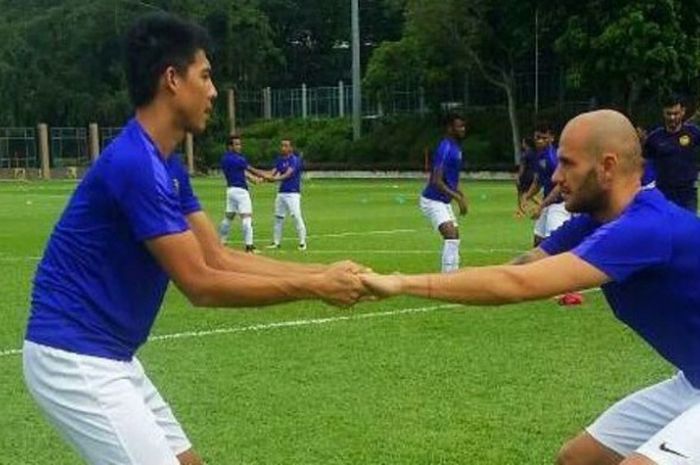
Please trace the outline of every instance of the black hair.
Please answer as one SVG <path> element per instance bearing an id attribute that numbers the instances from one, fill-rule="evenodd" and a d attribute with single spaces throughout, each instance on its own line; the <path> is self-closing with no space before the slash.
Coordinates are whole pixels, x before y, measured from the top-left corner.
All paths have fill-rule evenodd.
<path id="1" fill-rule="evenodd" d="M 550 122 L 546 121 L 541 121 L 536 124 L 533 132 L 546 133 L 554 133 L 554 129 L 553 126 Z"/>
<path id="2" fill-rule="evenodd" d="M 451 126 L 453 125 L 455 121 L 460 120 L 465 122 L 466 121 L 464 117 L 460 114 L 455 112 L 448 112 L 443 118 L 443 126 L 446 127 Z"/>
<path id="3" fill-rule="evenodd" d="M 158 12 L 145 15 L 137 19 L 127 34 L 126 43 L 126 73 L 129 95 L 133 105 L 138 108 L 148 104 L 153 100 L 157 92 L 158 83 L 163 72 L 170 66 L 174 67 L 179 74 L 184 74 L 189 66 L 194 62 L 194 58 L 198 50 L 208 51 L 210 47 L 210 39 L 206 30 L 198 25 L 184 20 L 174 15 L 163 12 Z"/>
<path id="4" fill-rule="evenodd" d="M 680 94 L 676 93 L 670 93 L 670 94 L 663 96 L 661 100 L 662 108 L 669 108 L 678 105 L 685 107 L 685 102 L 683 98 Z"/>
<path id="5" fill-rule="evenodd" d="M 232 134 L 227 137 L 227 144 L 230 145 L 232 144 L 234 140 L 241 140 L 241 136 L 238 134 Z"/>

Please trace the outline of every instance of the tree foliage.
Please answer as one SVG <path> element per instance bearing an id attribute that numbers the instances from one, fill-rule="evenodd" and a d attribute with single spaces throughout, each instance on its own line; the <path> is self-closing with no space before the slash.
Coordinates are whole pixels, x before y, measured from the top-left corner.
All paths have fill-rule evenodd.
<path id="1" fill-rule="evenodd" d="M 661 94 L 688 87 L 697 77 L 700 64 L 700 39 L 697 32 L 700 18 L 697 8 L 684 8 L 685 3 L 678 0 L 659 0 L 611 1 L 596 0 L 582 4 L 567 2 L 560 6 L 556 14 L 563 19 L 564 28 L 556 42 L 556 49 L 566 66 L 567 83 L 574 88 L 587 87 L 602 99 L 624 107 L 631 113 L 635 104 L 643 94 Z"/>

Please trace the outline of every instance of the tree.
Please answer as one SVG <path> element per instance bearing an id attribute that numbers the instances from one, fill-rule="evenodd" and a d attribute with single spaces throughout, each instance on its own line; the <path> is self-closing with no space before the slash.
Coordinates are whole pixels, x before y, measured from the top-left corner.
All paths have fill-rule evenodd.
<path id="1" fill-rule="evenodd" d="M 686 86 L 697 78 L 700 65 L 700 40 L 696 34 L 700 23 L 697 9 L 682 8 L 681 0 L 659 0 L 611 1 L 595 0 L 584 5 L 569 1 L 561 5 L 555 14 L 562 18 L 566 15 L 565 29 L 556 42 L 556 49 L 567 67 L 567 84 L 574 88 L 589 88 L 613 104 L 623 106 L 630 115 L 643 92 L 655 94 L 670 92 L 676 86 Z"/>
<path id="2" fill-rule="evenodd" d="M 516 97 L 516 66 L 525 60 L 532 50 L 533 26 L 532 22 L 533 2 L 510 0 L 499 1 L 479 0 L 445 0 L 438 2 L 430 2 L 422 0 L 408 0 L 406 7 L 406 23 L 403 36 L 398 43 L 386 43 L 381 46 L 370 63 L 367 78 L 367 86 L 375 90 L 388 83 L 397 83 L 405 76 L 418 79 L 421 85 L 432 87 L 442 85 L 471 71 L 479 72 L 487 82 L 503 91 L 509 115 L 514 161 L 519 157 L 520 133 Z M 402 54 L 407 66 L 397 67 L 396 63 Z"/>

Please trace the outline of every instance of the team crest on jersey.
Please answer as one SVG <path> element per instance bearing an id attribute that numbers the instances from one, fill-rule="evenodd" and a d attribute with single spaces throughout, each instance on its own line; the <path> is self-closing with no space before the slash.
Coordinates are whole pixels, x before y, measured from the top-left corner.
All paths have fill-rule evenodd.
<path id="1" fill-rule="evenodd" d="M 172 180 L 173 182 L 173 186 L 176 193 L 177 194 L 179 195 L 180 186 L 179 181 L 177 178 L 173 178 Z"/>
<path id="2" fill-rule="evenodd" d="M 689 145 L 691 141 L 691 138 L 687 135 L 683 135 L 679 137 L 679 144 L 684 147 Z"/>

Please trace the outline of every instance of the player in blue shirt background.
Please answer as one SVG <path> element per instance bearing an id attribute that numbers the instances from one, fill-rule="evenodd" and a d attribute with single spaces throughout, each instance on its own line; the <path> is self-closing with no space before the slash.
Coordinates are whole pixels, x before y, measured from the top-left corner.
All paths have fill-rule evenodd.
<path id="1" fill-rule="evenodd" d="M 211 307 L 260 306 L 297 299 L 318 298 L 340 305 L 355 303 L 365 292 L 356 272 L 362 268 L 348 261 L 329 266 L 293 264 L 228 249 L 221 245 L 216 229 L 201 208 L 182 163 L 172 152 L 188 131 L 200 134 L 205 128 L 217 93 L 211 78 L 211 68 L 206 54 L 208 39 L 205 29 L 165 13 L 156 13 L 140 18 L 128 33 L 126 44 L 126 77 L 135 115 L 111 144 L 100 155 L 76 189 L 51 234 L 36 272 L 23 351 L 23 371 L 28 390 L 49 420 L 87 463 L 94 465 L 203 465 L 169 406 L 146 375 L 135 354 L 148 337 L 171 278 L 193 305 Z"/>
<path id="2" fill-rule="evenodd" d="M 698 173 L 697 163 L 700 144 L 700 128 L 691 122 L 684 122 L 685 114 L 685 106 L 681 98 L 677 95 L 672 95 L 663 102 L 663 114 L 664 124 L 646 134 L 644 145 L 644 157 L 651 162 L 649 171 L 645 173 L 645 182 L 650 182 L 653 176 L 656 182 L 656 186 L 668 199 L 693 213 L 697 213 L 697 189 L 696 184 Z"/>
<path id="3" fill-rule="evenodd" d="M 557 148 L 554 142 L 554 132 L 548 124 L 540 123 L 534 132 L 534 138 L 536 156 L 534 165 L 535 177 L 530 189 L 525 195 L 525 199 L 530 200 L 541 190 L 543 198 L 532 218 L 536 220 L 534 227 L 533 236 L 533 245 L 536 246 L 550 235 L 572 216 L 566 209 L 560 193 L 560 189 L 552 180 L 552 176 L 557 166 Z"/>
<path id="4" fill-rule="evenodd" d="M 430 222 L 434 229 L 440 233 L 443 239 L 443 248 L 441 258 L 441 272 L 450 272 L 459 268 L 460 260 L 459 248 L 460 242 L 458 223 L 451 206 L 453 200 L 457 202 L 460 216 L 466 215 L 468 210 L 468 202 L 466 197 L 459 187 L 460 175 L 463 165 L 461 142 L 466 134 L 465 119 L 454 112 L 445 117 L 445 136 L 438 145 L 432 158 L 430 178 L 419 199 L 419 206 L 422 212 Z"/>
<path id="5" fill-rule="evenodd" d="M 307 232 L 301 209 L 301 178 L 303 170 L 303 162 L 301 157 L 295 152 L 291 139 L 282 139 L 280 145 L 280 154 L 277 158 L 273 170 L 266 175 L 266 180 L 280 183 L 278 193 L 275 200 L 273 235 L 273 241 L 267 248 L 280 249 L 284 224 L 286 216 L 290 215 L 294 221 L 298 237 L 298 250 L 303 251 L 307 250 Z"/>
<path id="6" fill-rule="evenodd" d="M 618 402 L 560 450 L 556 464 L 688 465 L 700 463 L 700 218 L 666 199 L 658 190 L 640 187 L 643 164 L 639 139 L 635 129 L 626 117 L 612 109 L 581 114 L 569 122 L 562 134 L 554 180 L 560 187 L 567 209 L 579 214 L 556 231 L 538 247 L 507 265 L 469 268 L 448 274 L 398 275 L 362 275 L 363 281 L 377 296 L 386 297 L 404 294 L 472 304 L 491 305 L 546 298 L 574 289 L 581 290 L 600 286 L 616 317 L 626 324 L 678 370 L 675 376 L 632 394 Z"/>
<path id="7" fill-rule="evenodd" d="M 252 218 L 252 203 L 248 187 L 248 181 L 257 183 L 265 175 L 264 171 L 258 169 L 250 165 L 242 151 L 242 140 L 240 135 L 230 135 L 227 140 L 227 150 L 221 158 L 220 166 L 227 183 L 225 213 L 219 227 L 219 233 L 222 243 L 226 242 L 229 235 L 231 223 L 237 213 L 241 218 L 241 229 L 245 247 L 245 251 L 251 253 L 255 252 Z"/>

